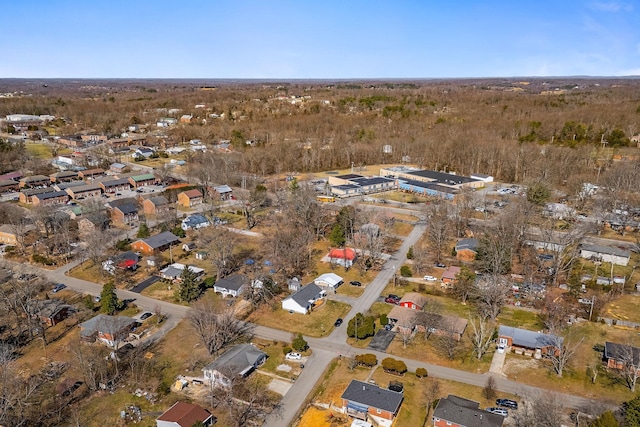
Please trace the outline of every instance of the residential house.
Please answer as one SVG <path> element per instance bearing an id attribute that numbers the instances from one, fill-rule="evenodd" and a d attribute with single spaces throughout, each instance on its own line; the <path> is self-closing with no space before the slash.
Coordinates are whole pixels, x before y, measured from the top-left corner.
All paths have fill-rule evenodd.
<path id="1" fill-rule="evenodd" d="M 231 200 L 233 197 L 233 191 L 231 187 L 227 185 L 222 185 L 213 187 L 214 192 L 221 201 Z"/>
<path id="2" fill-rule="evenodd" d="M 457 275 L 461 272 L 461 268 L 457 266 L 450 266 L 443 272 L 442 277 L 442 286 L 445 287 L 450 286 L 455 282 Z"/>
<path id="3" fill-rule="evenodd" d="M 191 123 L 192 119 L 193 119 L 193 115 L 185 114 L 180 117 L 180 122 L 183 123 Z"/>
<path id="4" fill-rule="evenodd" d="M 104 170 L 100 168 L 95 168 L 97 169 L 91 169 L 80 171 L 78 173 L 79 178 L 83 179 L 84 180 L 92 180 L 99 177 L 105 176 L 105 172 Z"/>
<path id="5" fill-rule="evenodd" d="M 137 253 L 130 251 L 125 252 L 114 256 L 107 260 L 102 263 L 102 268 L 111 274 L 115 274 L 116 267 L 117 269 L 136 271 L 139 265 L 140 257 Z"/>
<path id="6" fill-rule="evenodd" d="M 535 332 L 513 327 L 501 325 L 498 332 L 498 344 L 510 348 L 516 353 L 528 355 L 532 355 L 536 358 L 540 358 L 549 351 L 555 351 L 558 344 L 563 338 L 539 332 Z"/>
<path id="7" fill-rule="evenodd" d="M 214 292 L 221 293 L 223 297 L 237 297 L 241 295 L 245 290 L 248 280 L 246 276 L 239 274 L 229 276 L 225 277 L 215 282 L 214 287 Z"/>
<path id="8" fill-rule="evenodd" d="M 132 243 L 132 248 L 136 251 L 138 251 L 146 255 L 151 255 L 157 252 L 160 252 L 170 248 L 170 246 L 179 244 L 180 242 L 179 238 L 170 232 L 166 231 L 148 238 L 138 240 Z"/>
<path id="9" fill-rule="evenodd" d="M 456 257 L 463 261 L 470 262 L 474 260 L 476 256 L 478 244 L 478 240 L 474 238 L 466 238 L 458 241 L 455 246 Z"/>
<path id="10" fill-rule="evenodd" d="M 480 403 L 453 395 L 448 395 L 448 397 L 439 400 L 432 417 L 434 427 L 502 427 L 505 419 L 502 415 L 496 414 L 480 409 Z"/>
<path id="11" fill-rule="evenodd" d="M 282 302 L 282 307 L 283 309 L 293 313 L 306 314 L 311 311 L 314 305 L 322 301 L 326 295 L 325 291 L 314 283 L 310 283 L 291 295 L 285 298 Z"/>
<path id="12" fill-rule="evenodd" d="M 100 314 L 80 324 L 80 336 L 82 340 L 92 342 L 97 339 L 107 345 L 112 347 L 121 342 L 128 336 L 132 329 L 137 323 L 135 319 L 124 316 L 111 316 L 104 314 Z"/>
<path id="13" fill-rule="evenodd" d="M 442 315 L 438 313 L 415 310 L 398 305 L 393 307 L 387 316 L 393 328 L 403 333 L 410 333 L 415 331 L 426 332 L 439 336 L 451 337 L 457 341 L 460 341 L 466 329 L 468 322 L 466 319 L 453 316 Z"/>
<path id="14" fill-rule="evenodd" d="M 402 297 L 399 303 L 400 306 L 406 308 L 416 310 L 422 310 L 427 302 L 428 301 L 427 297 L 421 294 L 414 292 L 409 292 Z"/>
<path id="15" fill-rule="evenodd" d="M 161 215 L 171 211 L 172 206 L 166 197 L 161 195 L 161 196 L 150 197 L 150 198 L 143 200 L 142 205 L 144 213 L 151 216 Z"/>
<path id="16" fill-rule="evenodd" d="M 582 244 L 580 247 L 580 256 L 583 258 L 598 261 L 610 263 L 618 265 L 627 266 L 629 262 L 631 254 L 629 250 L 620 248 L 600 245 Z"/>
<path id="17" fill-rule="evenodd" d="M 72 171 L 59 171 L 61 172 L 54 173 L 49 175 L 51 183 L 60 182 L 68 182 L 73 181 L 78 179 L 78 172 Z"/>
<path id="18" fill-rule="evenodd" d="M 296 292 L 300 290 L 303 286 L 303 284 L 299 277 L 294 277 L 292 278 L 287 280 L 287 282 L 288 290 L 292 292 Z"/>
<path id="19" fill-rule="evenodd" d="M 138 147 L 131 156 L 135 159 L 136 158 L 142 157 L 142 158 L 146 159 L 150 158 L 154 153 L 155 155 L 155 151 L 150 148 L 146 147 Z"/>
<path id="20" fill-rule="evenodd" d="M 49 191 L 47 192 L 35 194 L 31 196 L 31 201 L 34 206 L 48 206 L 66 204 L 69 200 L 69 195 L 64 191 Z"/>
<path id="21" fill-rule="evenodd" d="M 321 275 L 314 280 L 314 283 L 327 292 L 335 293 L 337 288 L 344 283 L 343 278 L 334 273 L 326 273 Z"/>
<path id="22" fill-rule="evenodd" d="M 352 380 L 341 396 L 343 408 L 347 415 L 356 419 L 365 420 L 372 419 L 375 425 L 386 427 L 390 427 L 393 423 L 399 411 L 404 398 L 403 393 L 385 389 L 373 384 L 356 380 Z"/>
<path id="23" fill-rule="evenodd" d="M 79 200 L 91 197 L 99 197 L 102 193 L 102 189 L 99 185 L 95 184 L 89 184 L 85 185 L 67 188 L 66 191 L 69 196 L 75 200 Z"/>
<path id="24" fill-rule="evenodd" d="M 189 216 L 183 220 L 181 224 L 181 228 L 186 231 L 192 229 L 198 229 L 207 227 L 211 225 L 210 221 L 203 215 L 199 214 L 195 214 Z"/>
<path id="25" fill-rule="evenodd" d="M 114 194 L 119 192 L 124 191 L 130 190 L 131 187 L 128 178 L 122 178 L 120 179 L 113 179 L 100 181 L 98 184 L 102 190 L 106 194 Z"/>
<path id="26" fill-rule="evenodd" d="M 127 201 L 121 200 L 122 203 L 116 203 L 118 204 L 111 203 L 111 210 L 110 208 L 112 222 L 117 224 L 124 225 L 133 224 L 139 220 L 138 209 L 135 202 L 131 200 Z"/>
<path id="27" fill-rule="evenodd" d="M 196 189 L 184 191 L 178 194 L 177 198 L 178 200 L 178 204 L 184 207 L 190 208 L 191 207 L 197 206 L 203 203 L 203 195 L 200 191 Z"/>
<path id="28" fill-rule="evenodd" d="M 130 169 L 129 168 L 126 164 L 117 162 L 115 162 L 110 165 L 110 171 L 111 171 L 116 174 L 121 174 L 126 172 Z"/>
<path id="29" fill-rule="evenodd" d="M 129 179 L 131 186 L 137 189 L 141 187 L 152 185 L 156 184 L 157 181 L 155 176 L 152 174 L 143 174 L 141 175 L 130 176 Z"/>
<path id="30" fill-rule="evenodd" d="M 214 361 L 203 368 L 204 376 L 206 380 L 216 386 L 227 387 L 231 386 L 235 378 L 245 378 L 266 360 L 267 354 L 251 344 L 239 344 L 228 350 Z"/>
<path id="31" fill-rule="evenodd" d="M 19 184 L 20 188 L 26 188 L 43 187 L 50 186 L 51 180 L 48 176 L 40 175 L 36 175 L 32 176 L 25 177 L 20 179 Z"/>
<path id="32" fill-rule="evenodd" d="M 108 228 L 109 220 L 108 216 L 105 213 L 97 212 L 95 213 L 89 213 L 83 216 L 78 222 L 78 229 L 80 234 L 85 236 L 96 232 L 102 232 Z"/>
<path id="33" fill-rule="evenodd" d="M 19 183 L 13 180 L 0 180 L 0 193 L 4 193 L 12 191 L 16 191 L 19 190 Z"/>
<path id="34" fill-rule="evenodd" d="M 329 262 L 343 266 L 346 268 L 352 267 L 357 255 L 355 250 L 351 248 L 335 248 L 330 250 L 329 254 L 326 256 L 329 258 Z"/>
<path id="35" fill-rule="evenodd" d="M 183 264 L 179 263 L 175 263 L 166 267 L 160 271 L 160 276 L 164 279 L 172 281 L 180 281 L 182 275 L 185 268 L 189 268 L 196 276 L 198 280 L 205 274 L 205 269 L 193 266 L 187 266 Z"/>
<path id="36" fill-rule="evenodd" d="M 50 299 L 48 300 L 37 300 L 34 309 L 35 312 L 40 321 L 50 327 L 54 326 L 67 318 L 72 311 L 73 307 L 64 303 L 63 301 L 55 299 Z"/>
<path id="37" fill-rule="evenodd" d="M 18 194 L 20 202 L 26 204 L 33 204 L 33 196 L 37 194 L 41 194 L 53 191 L 49 188 L 31 188 L 29 189 L 22 189 Z"/>
<path id="38" fill-rule="evenodd" d="M 608 368 L 617 369 L 629 369 L 634 368 L 639 371 L 640 367 L 640 348 L 625 344 L 621 344 L 609 342 L 605 342 L 605 348 L 603 356 Z"/>
<path id="39" fill-rule="evenodd" d="M 184 402 L 176 402 L 156 420 L 156 427 L 191 427 L 200 421 L 205 427 L 208 427 L 216 423 L 216 418 L 207 410 L 198 405 Z"/>
<path id="40" fill-rule="evenodd" d="M 130 139 L 128 138 L 115 138 L 108 141 L 108 142 L 110 149 L 109 149 L 111 153 L 124 152 L 125 152 L 129 151 L 129 147 L 131 143 Z"/>

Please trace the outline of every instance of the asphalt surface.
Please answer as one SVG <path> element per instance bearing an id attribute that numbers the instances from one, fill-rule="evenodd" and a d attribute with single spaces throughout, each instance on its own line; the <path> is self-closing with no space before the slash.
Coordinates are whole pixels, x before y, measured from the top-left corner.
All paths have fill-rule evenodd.
<path id="1" fill-rule="evenodd" d="M 322 376 L 329 364 L 334 358 L 343 356 L 352 357 L 358 354 L 373 353 L 381 360 L 390 355 L 369 349 L 354 348 L 348 345 L 346 331 L 347 321 L 325 338 L 304 337 L 313 351 L 300 375 L 283 398 L 280 410 L 268 416 L 264 423 L 265 427 L 278 427 L 290 425 L 298 415 L 306 400 Z M 519 395 L 534 393 L 543 394 L 547 391 L 509 380 L 501 376 L 489 373 L 481 374 L 443 367 L 405 358 L 400 355 L 393 355 L 393 357 L 404 361 L 411 372 L 420 367 L 426 368 L 430 376 L 483 387 L 490 376 L 494 377 L 497 391 Z M 382 270 L 372 282 L 367 285 L 363 294 L 353 301 L 352 307 L 345 320 L 352 318 L 358 312 L 366 312 L 373 303 L 378 300 L 381 292 L 395 275 L 399 274 L 399 269 L 405 259 L 408 249 L 415 244 L 426 229 L 423 219 L 420 219 L 400 248 L 385 264 Z M 128 290 L 117 290 L 117 294 L 120 299 L 132 300 L 141 309 L 166 315 L 167 319 L 156 339 L 161 338 L 187 316 L 190 308 L 158 300 Z M 54 270 L 48 270 L 32 266 L 27 267 L 31 272 L 35 270 L 55 283 L 65 283 L 70 289 L 95 296 L 100 294 L 103 288 L 100 284 L 67 276 L 66 274 L 78 261 Z M 280 341 L 292 341 L 293 335 L 289 332 L 255 325 L 253 332 L 258 337 Z M 595 401 L 578 396 L 559 394 L 567 407 L 579 409 L 593 405 Z M 403 209 L 391 208 L 396 212 L 409 213 L 417 216 L 421 213 Z M 18 267 L 17 263 L 6 262 Z M 389 210 L 388 206 L 382 209 Z"/>

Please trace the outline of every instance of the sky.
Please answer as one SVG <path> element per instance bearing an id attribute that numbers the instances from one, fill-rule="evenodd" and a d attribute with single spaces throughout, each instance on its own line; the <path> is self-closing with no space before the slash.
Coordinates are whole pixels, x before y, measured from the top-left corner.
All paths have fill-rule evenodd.
<path id="1" fill-rule="evenodd" d="M 615 76 L 640 75 L 640 1 L 514 0 L 193 0 L 186 1 L 140 0 L 1 0 L 3 18 L 0 27 L 0 78 L 108 78 L 357 79 L 570 76 Z"/>

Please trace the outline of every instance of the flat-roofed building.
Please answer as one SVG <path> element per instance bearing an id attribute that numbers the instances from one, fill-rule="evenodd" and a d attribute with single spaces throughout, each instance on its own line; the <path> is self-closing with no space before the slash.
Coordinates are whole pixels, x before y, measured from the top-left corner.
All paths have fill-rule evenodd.
<path id="1" fill-rule="evenodd" d="M 102 189 L 99 185 L 95 184 L 88 184 L 80 186 L 67 188 L 65 191 L 71 197 L 76 200 L 91 197 L 99 197 L 102 193 Z"/>
<path id="2" fill-rule="evenodd" d="M 33 206 L 46 206 L 59 205 L 66 204 L 69 200 L 69 196 L 66 192 L 62 191 L 47 191 L 49 192 L 35 194 L 31 198 Z"/>

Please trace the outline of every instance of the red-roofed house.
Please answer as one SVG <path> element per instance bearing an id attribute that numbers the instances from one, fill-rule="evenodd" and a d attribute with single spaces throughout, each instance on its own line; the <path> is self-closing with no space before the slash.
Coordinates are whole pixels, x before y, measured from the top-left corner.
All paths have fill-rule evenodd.
<path id="1" fill-rule="evenodd" d="M 336 263 L 343 266 L 347 267 L 351 267 L 356 257 L 356 251 L 351 248 L 335 248 L 330 251 L 328 255 L 330 262 Z"/>
<path id="2" fill-rule="evenodd" d="M 200 191 L 196 189 L 184 191 L 178 194 L 178 204 L 184 207 L 191 207 L 199 205 L 203 203 L 203 195 Z"/>
<path id="3" fill-rule="evenodd" d="M 216 418 L 208 411 L 198 405 L 182 402 L 176 402 L 173 406 L 163 413 L 156 421 L 156 427 L 192 427 L 196 422 L 201 422 L 206 426 L 210 426 L 216 422 Z"/>

